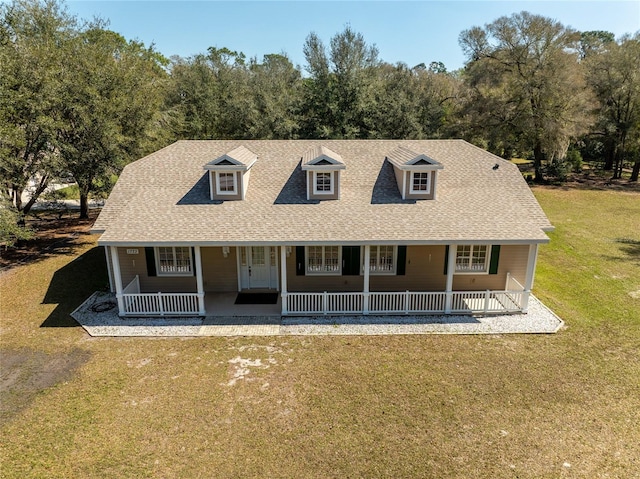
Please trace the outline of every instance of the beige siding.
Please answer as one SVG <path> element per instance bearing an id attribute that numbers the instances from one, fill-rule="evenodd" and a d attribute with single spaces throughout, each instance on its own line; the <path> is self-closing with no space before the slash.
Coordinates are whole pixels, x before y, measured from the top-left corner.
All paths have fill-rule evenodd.
<path id="1" fill-rule="evenodd" d="M 444 268 L 445 246 L 409 246 L 407 250 L 406 275 L 370 275 L 370 291 L 443 291 L 446 284 L 446 277 L 443 273 Z M 296 276 L 295 249 L 287 260 L 287 274 L 288 290 L 294 292 L 327 291 L 362 291 L 364 286 L 364 276 L 320 276 L 314 275 Z"/>
<path id="2" fill-rule="evenodd" d="M 397 186 L 400 193 L 402 196 L 403 175 L 404 177 L 405 171 L 401 170 L 394 165 L 393 168 L 396 179 Z"/>
<path id="3" fill-rule="evenodd" d="M 239 192 L 235 195 L 217 195 L 216 192 L 216 184 L 215 186 L 216 176 L 215 171 L 211 171 L 210 177 L 210 181 L 214 181 L 213 189 L 211 190 L 213 195 L 213 199 L 219 201 L 242 200 L 242 193 L 243 183 L 242 172 L 234 172 L 236 175 L 236 184 Z"/>
<path id="4" fill-rule="evenodd" d="M 236 247 L 231 247 L 228 256 L 225 258 L 222 251 L 222 247 L 202 247 L 201 251 L 204 288 L 205 292 L 230 292 L 237 291 L 238 287 Z"/>
<path id="5" fill-rule="evenodd" d="M 119 262 L 121 271 L 123 288 L 127 286 L 133 279 L 138 274 L 140 281 L 141 292 L 197 292 L 197 287 L 195 276 L 161 276 L 149 277 L 147 274 L 147 268 L 145 254 L 145 247 L 140 247 L 132 248 L 120 247 L 118 250 Z M 127 254 L 127 249 L 135 249 L 139 252 L 136 254 Z"/>
<path id="6" fill-rule="evenodd" d="M 370 291 L 444 291 L 446 284 L 446 275 L 444 275 L 445 246 L 407 246 L 407 258 L 405 275 L 370 275 Z"/>
<path id="7" fill-rule="evenodd" d="M 307 170 L 307 186 L 310 199 L 319 200 L 334 200 L 339 198 L 339 190 L 340 186 L 339 181 L 339 171 L 332 171 L 332 180 L 334 188 L 334 194 L 328 194 L 314 195 L 313 171 Z"/>
<path id="8" fill-rule="evenodd" d="M 498 273 L 493 275 L 487 274 L 454 274 L 453 289 L 458 291 L 491 290 L 504 290 L 506 283 L 506 278 L 508 272 L 523 285 L 526 274 L 529 245 L 501 245 L 500 256 L 498 266 Z"/>
<path id="9" fill-rule="evenodd" d="M 428 193 L 423 194 L 419 194 L 411 193 L 411 171 L 405 171 L 406 179 L 405 183 L 406 199 L 433 199 L 434 195 L 433 191 L 434 185 L 434 178 L 435 172 L 430 170 L 429 174 L 431 175 L 430 180 L 430 189 Z"/>

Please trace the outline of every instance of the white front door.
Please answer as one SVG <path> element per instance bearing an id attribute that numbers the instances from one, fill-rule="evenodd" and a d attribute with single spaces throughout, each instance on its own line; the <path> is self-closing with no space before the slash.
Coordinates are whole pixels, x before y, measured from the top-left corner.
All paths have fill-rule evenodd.
<path id="1" fill-rule="evenodd" d="M 240 263 L 241 273 L 241 285 L 242 289 L 268 288 L 272 287 L 272 275 L 271 247 L 259 246 L 241 247 L 241 259 Z"/>

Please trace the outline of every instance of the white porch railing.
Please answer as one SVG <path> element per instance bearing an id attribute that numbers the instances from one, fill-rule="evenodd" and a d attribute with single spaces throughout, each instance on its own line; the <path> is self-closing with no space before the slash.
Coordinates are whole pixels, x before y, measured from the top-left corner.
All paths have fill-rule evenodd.
<path id="1" fill-rule="evenodd" d="M 423 292 L 351 292 L 347 293 L 337 292 L 304 293 L 294 292 L 283 293 L 283 300 L 287 307 L 287 314 L 309 315 L 326 314 L 360 314 L 364 313 L 379 314 L 437 314 L 450 313 L 483 314 L 508 313 L 521 311 L 525 292 L 521 290 L 501 291 L 486 291 Z M 450 308 L 447 307 L 448 294 L 450 298 Z"/>
<path id="2" fill-rule="evenodd" d="M 137 275 L 123 290 L 122 298 L 123 308 L 120 315 L 127 316 L 168 316 L 199 315 L 198 293 L 140 293 L 139 277 Z"/>

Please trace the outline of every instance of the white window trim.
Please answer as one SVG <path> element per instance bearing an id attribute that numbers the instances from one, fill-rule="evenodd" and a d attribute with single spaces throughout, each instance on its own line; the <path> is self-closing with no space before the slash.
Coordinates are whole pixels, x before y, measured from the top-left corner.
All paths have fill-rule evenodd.
<path id="1" fill-rule="evenodd" d="M 432 171 L 411 171 L 410 178 L 409 177 L 410 183 L 410 194 L 419 194 L 423 195 L 431 193 L 431 183 Z M 427 190 L 414 190 L 414 175 L 419 172 L 420 174 L 425 173 L 427 174 Z"/>
<path id="2" fill-rule="evenodd" d="M 490 263 L 492 247 L 491 245 L 486 245 L 460 245 L 456 246 L 456 251 L 454 267 L 454 274 L 465 275 L 485 275 L 489 274 Z M 480 270 L 458 269 L 457 262 L 457 255 L 459 246 L 471 246 L 470 257 L 471 259 L 473 256 L 473 247 L 486 246 L 486 253 L 484 269 Z"/>
<path id="3" fill-rule="evenodd" d="M 369 274 L 378 276 L 391 275 L 397 275 L 397 257 L 398 247 L 394 245 L 393 248 L 393 267 L 392 271 L 372 271 L 369 264 Z M 379 246 L 387 246 L 385 245 L 370 245 L 370 257 L 372 260 L 375 256 L 379 262 Z M 364 254 L 362 258 L 363 265 L 362 269 L 364 272 Z"/>
<path id="4" fill-rule="evenodd" d="M 155 247 L 154 252 L 156 267 L 156 276 L 193 276 L 193 267 L 194 269 L 193 260 L 192 250 L 190 247 L 186 247 L 189 251 L 189 272 L 162 272 L 160 262 L 160 247 Z M 170 246 L 165 247 L 168 248 L 172 248 L 173 252 L 173 260 L 175 266 L 176 258 L 176 247 Z"/>
<path id="5" fill-rule="evenodd" d="M 236 171 L 215 171 L 216 195 L 238 195 L 238 185 L 237 176 L 238 176 Z M 231 174 L 233 179 L 233 191 L 222 191 L 220 188 L 221 183 L 220 182 L 220 174 Z"/>
<path id="6" fill-rule="evenodd" d="M 333 195 L 334 193 L 335 174 L 333 170 L 331 171 L 313 171 L 313 195 Z M 317 176 L 319 173 L 326 174 L 330 174 L 330 187 L 329 191 L 322 191 L 317 189 Z"/>
<path id="7" fill-rule="evenodd" d="M 313 276 L 338 276 L 342 275 L 342 247 L 337 246 L 338 250 L 338 271 L 333 272 L 329 271 L 309 271 L 309 246 L 305 246 L 305 271 L 306 275 Z M 336 245 L 313 245 L 317 247 L 322 247 L 322 258 L 323 266 L 325 263 L 325 252 L 327 247 L 333 247 Z"/>

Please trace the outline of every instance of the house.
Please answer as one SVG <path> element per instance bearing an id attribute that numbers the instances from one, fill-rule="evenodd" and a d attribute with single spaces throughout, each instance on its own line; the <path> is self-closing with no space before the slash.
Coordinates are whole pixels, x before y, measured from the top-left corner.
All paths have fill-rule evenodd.
<path id="1" fill-rule="evenodd" d="M 98 244 L 105 248 L 111 287 L 118 300 L 120 316 L 165 315 L 216 315 L 216 296 L 246 292 L 276 292 L 278 315 L 359 314 L 413 314 L 527 312 L 528 299 L 533 285 L 538 246 L 550 241 L 545 233 L 553 229 L 516 166 L 462 140 L 301 140 L 281 141 L 210 140 L 204 141 L 179 141 L 126 166 L 91 231 L 101 234 Z"/>

